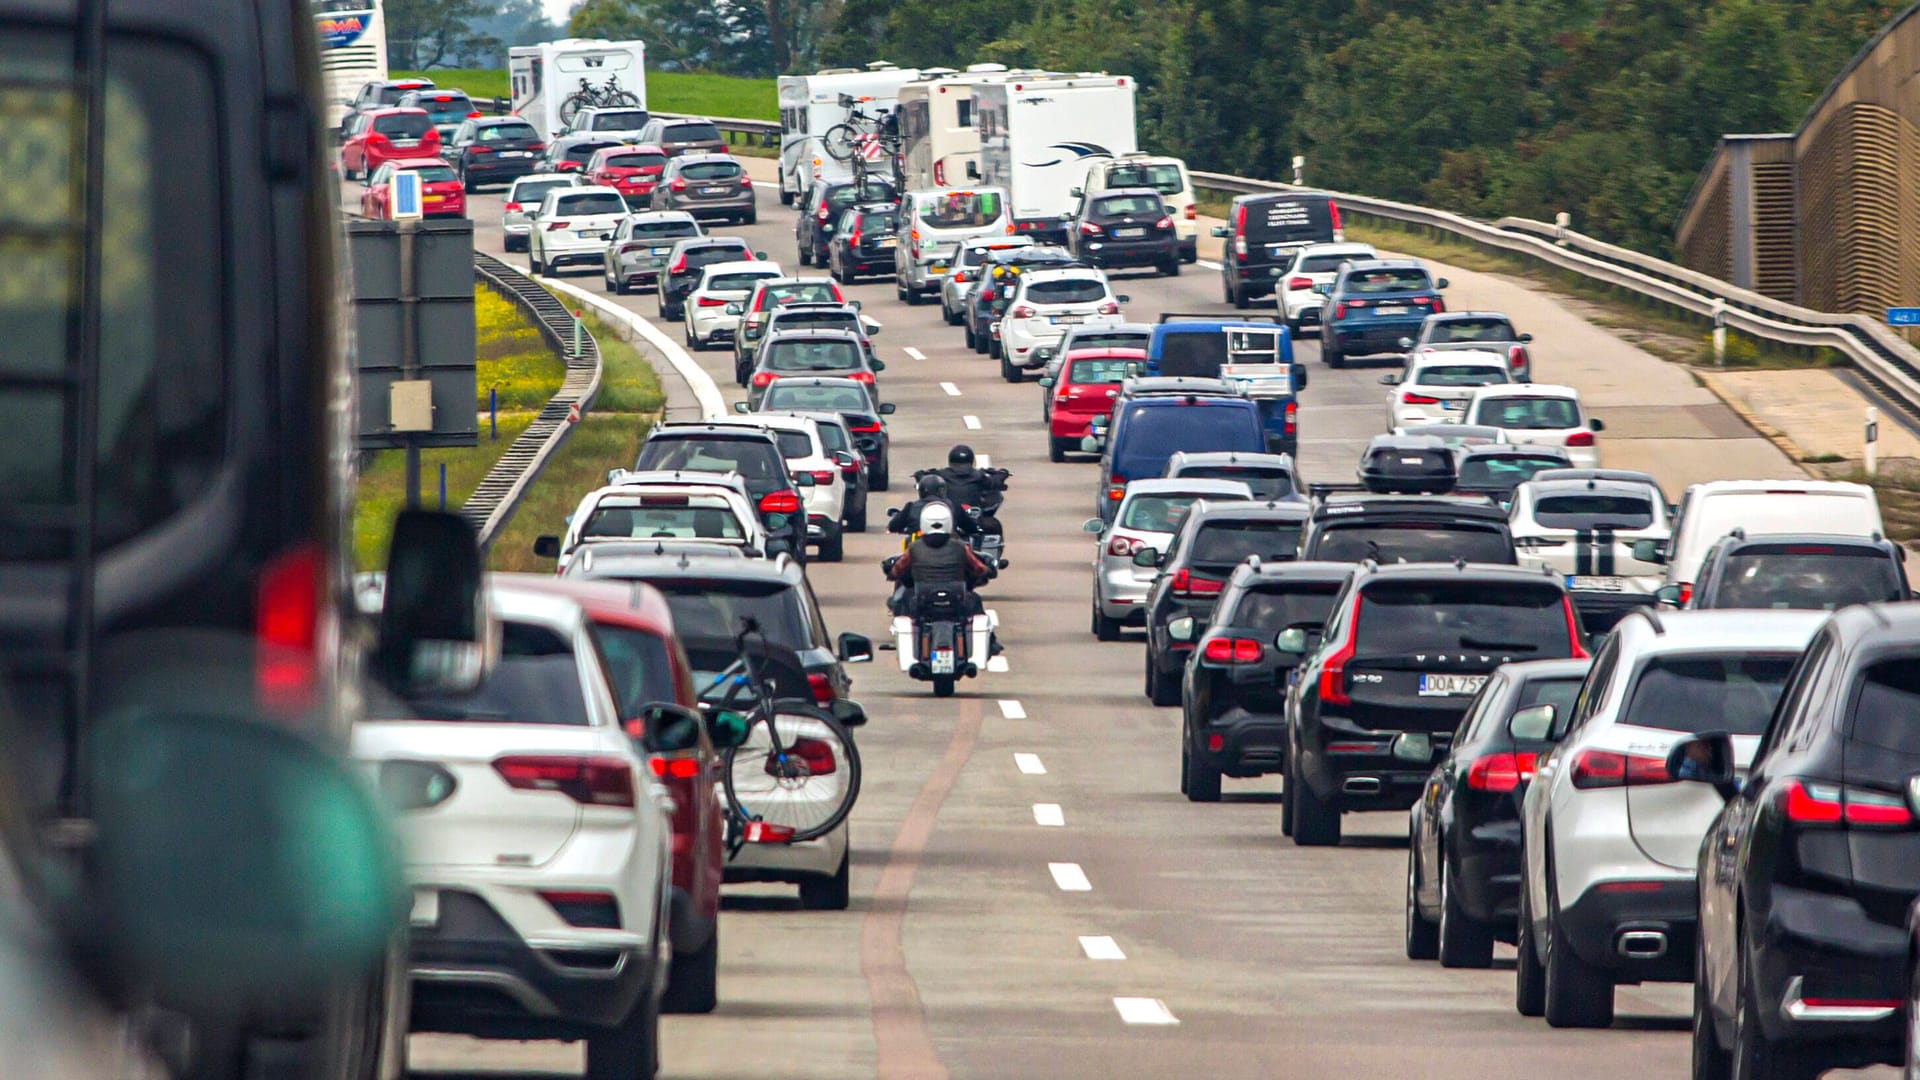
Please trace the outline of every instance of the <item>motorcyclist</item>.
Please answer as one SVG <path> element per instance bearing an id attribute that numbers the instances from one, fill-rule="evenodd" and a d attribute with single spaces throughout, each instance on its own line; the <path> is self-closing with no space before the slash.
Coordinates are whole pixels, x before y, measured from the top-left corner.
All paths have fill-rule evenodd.
<path id="1" fill-rule="evenodd" d="M 966 444 L 956 444 L 949 452 L 947 466 L 932 473 L 945 479 L 949 501 L 963 507 L 974 507 L 980 509 L 979 531 L 990 534 L 1003 535 L 1002 526 L 993 513 L 1002 501 L 1005 473 L 1000 470 L 984 470 L 976 467 L 974 451 Z"/>
<path id="2" fill-rule="evenodd" d="M 888 532 L 908 535 L 922 530 L 919 523 L 924 510 L 935 505 L 943 506 L 948 510 L 954 534 L 964 537 L 974 535 L 979 529 L 972 517 L 962 512 L 952 498 L 945 478 L 936 471 L 921 476 L 917 483 L 917 498 L 897 511 L 889 521 Z"/>
<path id="3" fill-rule="evenodd" d="M 913 598 L 920 589 L 965 586 L 964 614 L 971 617 L 982 613 L 985 609 L 975 590 L 992 578 L 996 573 L 963 543 L 954 542 L 953 529 L 955 520 L 951 509 L 943 503 L 927 506 L 920 519 L 921 537 L 912 544 L 905 553 L 892 561 L 889 576 L 898 586 L 889 601 L 889 610 L 897 616 L 914 612 Z"/>

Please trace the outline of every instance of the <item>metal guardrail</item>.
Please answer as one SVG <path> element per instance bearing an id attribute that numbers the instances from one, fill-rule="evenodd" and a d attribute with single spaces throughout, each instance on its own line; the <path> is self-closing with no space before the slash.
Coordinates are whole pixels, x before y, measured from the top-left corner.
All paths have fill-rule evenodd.
<path id="1" fill-rule="evenodd" d="M 571 350 L 574 321 L 571 311 L 543 287 L 502 260 L 476 251 L 473 256 L 476 273 L 492 287 L 531 315 L 545 340 L 565 359 L 567 371 L 560 388 L 482 480 L 461 511 L 479 531 L 481 545 L 487 545 L 510 518 L 521 496 L 574 428 L 569 416 L 584 416 L 597 395 L 602 379 L 602 363 L 597 343 L 583 327 L 580 332 L 581 348 L 576 356 Z"/>

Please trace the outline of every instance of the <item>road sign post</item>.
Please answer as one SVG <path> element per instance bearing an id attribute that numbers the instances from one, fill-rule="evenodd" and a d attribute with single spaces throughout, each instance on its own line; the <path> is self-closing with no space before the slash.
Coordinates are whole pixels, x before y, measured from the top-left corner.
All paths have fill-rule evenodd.
<path id="1" fill-rule="evenodd" d="M 1866 419 L 1864 434 L 1864 444 L 1863 465 L 1866 476 L 1873 477 L 1877 474 L 1878 408 L 1870 406 L 1865 409 Z"/>
<path id="2" fill-rule="evenodd" d="M 1712 303 L 1711 314 L 1713 326 L 1712 337 L 1716 366 L 1724 367 L 1726 351 L 1726 306 L 1724 300 L 1716 297 Z"/>

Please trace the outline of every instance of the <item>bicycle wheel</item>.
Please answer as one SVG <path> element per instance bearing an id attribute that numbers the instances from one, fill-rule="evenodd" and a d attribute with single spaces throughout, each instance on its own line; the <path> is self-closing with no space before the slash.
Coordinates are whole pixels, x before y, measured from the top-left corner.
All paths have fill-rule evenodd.
<path id="1" fill-rule="evenodd" d="M 580 109 L 593 105 L 594 101 L 591 97 L 579 91 L 577 91 L 562 101 L 560 108 L 560 118 L 563 126 L 570 126 Z"/>
<path id="2" fill-rule="evenodd" d="M 741 817 L 793 829 L 793 842 L 820 838 L 845 820 L 858 796 L 861 778 L 860 756 L 850 735 L 838 721 L 825 714 L 775 713 L 771 721 L 755 722 L 743 744 L 727 751 L 723 760 L 723 790 L 730 806 Z M 777 726 L 781 753 L 774 750 L 769 724 Z"/>
<path id="3" fill-rule="evenodd" d="M 608 94 L 605 104 L 611 107 L 638 107 L 640 102 L 636 94 L 624 89 L 618 89 Z"/>
<path id="4" fill-rule="evenodd" d="M 860 131 L 850 124 L 842 122 L 828 129 L 822 138 L 823 146 L 829 157 L 838 162 L 848 162 L 854 155 L 854 142 Z"/>

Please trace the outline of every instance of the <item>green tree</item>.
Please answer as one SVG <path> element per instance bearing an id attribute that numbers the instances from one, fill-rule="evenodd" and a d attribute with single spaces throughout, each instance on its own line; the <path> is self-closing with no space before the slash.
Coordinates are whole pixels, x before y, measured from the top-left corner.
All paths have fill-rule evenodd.
<path id="1" fill-rule="evenodd" d="M 473 30 L 474 22 L 496 14 L 490 7 L 475 0 L 388 0 L 384 8 L 387 31 L 390 66 L 397 70 L 422 70 L 445 64 L 454 57 L 466 57 L 478 53 L 497 53 L 501 47 L 499 39 Z"/>

